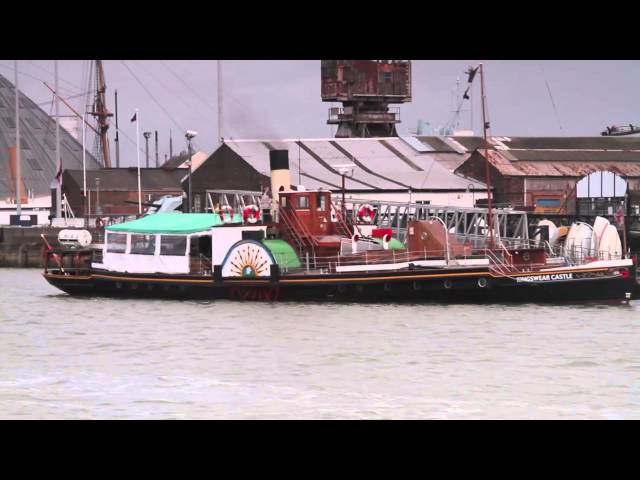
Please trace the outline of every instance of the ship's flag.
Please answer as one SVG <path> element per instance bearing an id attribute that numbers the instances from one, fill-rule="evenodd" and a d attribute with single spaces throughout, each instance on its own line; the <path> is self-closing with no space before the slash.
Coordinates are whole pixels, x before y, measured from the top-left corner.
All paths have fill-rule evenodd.
<path id="1" fill-rule="evenodd" d="M 63 166 L 60 166 L 58 171 L 55 176 L 50 185 L 50 188 L 56 188 L 61 185 L 62 167 Z"/>
<path id="2" fill-rule="evenodd" d="M 624 225 L 624 220 L 625 214 L 623 205 L 621 205 L 617 211 L 614 216 L 615 220 L 618 225 Z"/>
<path id="3" fill-rule="evenodd" d="M 131 119 L 131 122 L 135 122 L 137 119 L 137 113 L 136 111 Z"/>
<path id="4" fill-rule="evenodd" d="M 468 68 L 470 69 L 466 72 L 468 75 L 468 83 L 472 83 L 475 76 L 479 68 L 479 66 L 474 69 L 471 67 Z"/>

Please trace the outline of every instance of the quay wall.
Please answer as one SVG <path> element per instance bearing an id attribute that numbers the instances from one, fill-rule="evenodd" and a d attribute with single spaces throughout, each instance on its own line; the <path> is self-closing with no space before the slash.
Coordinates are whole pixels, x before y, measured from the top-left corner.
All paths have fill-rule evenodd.
<path id="1" fill-rule="evenodd" d="M 26 227 L 0 226 L 0 268 L 43 268 L 43 246 L 44 244 L 40 235 L 44 234 L 48 242 L 54 247 L 59 246 L 57 239 L 58 233 L 64 228 L 57 228 L 46 226 Z M 93 228 L 88 228 L 94 239 L 101 237 L 103 231 Z"/>

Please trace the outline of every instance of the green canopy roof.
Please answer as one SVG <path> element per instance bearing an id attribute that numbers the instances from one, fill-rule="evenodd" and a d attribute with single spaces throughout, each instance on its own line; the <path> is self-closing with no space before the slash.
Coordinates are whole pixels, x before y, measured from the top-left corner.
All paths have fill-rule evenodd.
<path id="1" fill-rule="evenodd" d="M 147 233 L 152 234 L 158 233 L 177 234 L 185 234 L 205 231 L 215 226 L 222 225 L 223 223 L 219 215 L 208 213 L 195 213 L 187 214 L 186 213 L 160 213 L 150 214 L 139 219 L 110 226 L 105 229 L 109 231 L 118 232 Z"/>

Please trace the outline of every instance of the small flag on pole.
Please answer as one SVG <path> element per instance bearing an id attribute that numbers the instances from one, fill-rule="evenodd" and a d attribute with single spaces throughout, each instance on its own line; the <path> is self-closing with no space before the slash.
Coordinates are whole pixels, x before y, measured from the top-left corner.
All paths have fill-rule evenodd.
<path id="1" fill-rule="evenodd" d="M 625 214 L 623 205 L 621 205 L 617 211 L 614 216 L 615 220 L 618 225 L 624 225 L 624 220 Z"/>
<path id="2" fill-rule="evenodd" d="M 62 168 L 61 165 L 57 173 L 52 181 L 50 185 L 50 188 L 57 188 L 61 184 Z"/>
<path id="3" fill-rule="evenodd" d="M 479 69 L 479 66 L 475 68 L 469 67 L 468 71 L 466 72 L 468 76 L 468 83 L 472 83 L 476 74 Z"/>
<path id="4" fill-rule="evenodd" d="M 135 122 L 137 119 L 137 112 L 136 112 L 131 119 L 131 122 Z"/>

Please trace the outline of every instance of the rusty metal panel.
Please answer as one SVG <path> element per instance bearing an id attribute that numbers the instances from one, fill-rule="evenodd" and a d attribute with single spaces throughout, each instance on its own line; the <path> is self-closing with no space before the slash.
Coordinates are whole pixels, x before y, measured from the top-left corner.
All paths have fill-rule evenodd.
<path id="1" fill-rule="evenodd" d="M 640 162 L 640 151 L 626 150 L 509 150 L 510 153 L 517 158 L 517 161 L 535 161 L 574 162 Z"/>
<path id="2" fill-rule="evenodd" d="M 508 140 L 503 140 L 503 143 L 511 149 L 536 150 L 546 149 L 559 150 L 640 150 L 640 137 L 605 137 L 600 136 L 596 137 L 513 137 Z"/>
<path id="3" fill-rule="evenodd" d="M 391 103 L 402 103 L 411 101 L 411 61 L 384 60 L 321 60 L 321 93 L 323 101 L 342 101 L 365 100 L 369 97 L 391 97 Z"/>

